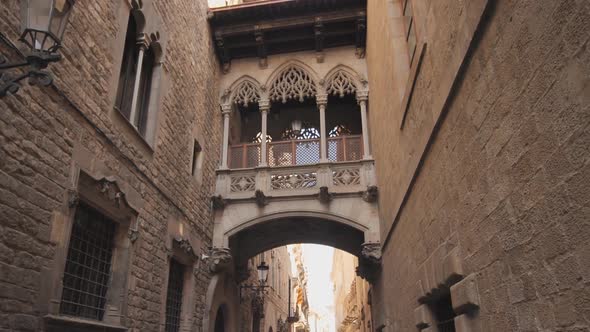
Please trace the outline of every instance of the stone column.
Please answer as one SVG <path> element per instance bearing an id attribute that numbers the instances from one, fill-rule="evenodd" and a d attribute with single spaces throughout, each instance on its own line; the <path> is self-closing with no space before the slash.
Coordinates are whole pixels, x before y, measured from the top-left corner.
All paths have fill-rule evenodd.
<path id="1" fill-rule="evenodd" d="M 148 42 L 146 37 L 143 33 L 138 36 L 137 40 L 137 44 L 139 48 L 138 60 L 136 74 L 134 84 L 134 88 L 132 97 L 132 101 L 129 120 L 133 126 L 137 129 L 138 126 L 137 123 L 138 110 L 137 109 L 141 76 L 143 63 L 144 54 L 148 47 Z"/>
<path id="2" fill-rule="evenodd" d="M 324 163 L 328 162 L 327 151 L 327 143 L 326 126 L 326 122 L 325 115 L 327 103 L 327 95 L 317 95 L 316 100 L 317 104 L 319 108 L 320 118 L 320 163 Z"/>
<path id="3" fill-rule="evenodd" d="M 259 166 L 262 167 L 267 167 L 267 143 L 266 139 L 267 135 L 267 116 L 270 109 L 270 104 L 268 100 L 259 100 L 259 107 L 261 114 L 261 160 Z"/>
<path id="4" fill-rule="evenodd" d="M 223 139 L 222 156 L 221 161 L 222 159 L 221 169 L 228 169 L 228 158 L 229 136 L 229 124 L 231 111 L 232 107 L 231 104 L 222 105 L 223 123 Z"/>
<path id="5" fill-rule="evenodd" d="M 368 125 L 367 112 L 367 106 L 368 94 L 369 93 L 366 92 L 357 94 L 357 100 L 360 106 L 361 116 L 362 127 L 363 149 L 363 159 L 373 159 L 370 152 L 369 139 Z"/>

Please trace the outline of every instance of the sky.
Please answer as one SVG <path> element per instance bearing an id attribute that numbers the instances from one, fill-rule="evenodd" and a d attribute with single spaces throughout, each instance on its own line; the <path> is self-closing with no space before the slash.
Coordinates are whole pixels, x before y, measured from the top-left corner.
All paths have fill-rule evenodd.
<path id="1" fill-rule="evenodd" d="M 331 247 L 312 244 L 302 244 L 302 257 L 308 280 L 307 287 L 308 299 L 311 311 L 323 316 L 322 323 L 322 327 L 318 326 L 317 332 L 334 332 L 335 328 L 334 297 L 333 284 L 330 277 L 332 270 L 332 264 L 334 249 Z M 294 276 L 296 273 L 296 268 L 294 262 L 292 266 Z M 315 324 L 312 319 L 311 324 Z"/>
<path id="2" fill-rule="evenodd" d="M 210 7 L 216 7 L 225 6 L 226 0 L 208 0 L 209 6 Z"/>

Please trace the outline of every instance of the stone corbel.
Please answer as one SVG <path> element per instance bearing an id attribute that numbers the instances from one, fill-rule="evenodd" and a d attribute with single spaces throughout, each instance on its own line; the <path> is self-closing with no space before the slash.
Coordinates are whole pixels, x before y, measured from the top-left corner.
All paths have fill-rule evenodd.
<path id="1" fill-rule="evenodd" d="M 318 196 L 318 200 L 322 203 L 326 204 L 330 202 L 332 199 L 333 194 L 329 192 L 329 190 L 327 186 L 321 186 L 320 189 Z"/>
<path id="2" fill-rule="evenodd" d="M 211 200 L 212 206 L 214 210 L 219 210 L 224 209 L 227 204 L 227 201 L 220 195 L 216 195 L 218 196 L 211 196 Z"/>
<path id="3" fill-rule="evenodd" d="M 356 23 L 356 49 L 355 54 L 357 58 L 361 59 L 365 57 L 365 53 L 366 31 L 366 19 L 364 18 L 359 18 Z"/>
<path id="4" fill-rule="evenodd" d="M 79 192 L 75 189 L 68 189 L 67 193 L 68 197 L 68 207 L 72 209 L 73 208 L 77 207 L 80 201 L 80 199 Z"/>
<path id="5" fill-rule="evenodd" d="M 113 201 L 118 208 L 122 207 L 129 206 L 126 199 L 125 194 L 120 190 L 118 185 L 117 185 L 116 181 L 107 178 L 103 178 L 98 181 L 98 190 L 103 196 L 112 201 Z"/>
<path id="6" fill-rule="evenodd" d="M 267 60 L 267 49 L 264 36 L 264 32 L 257 26 L 255 28 L 255 32 L 254 34 L 257 47 L 257 53 L 259 60 L 259 66 L 261 69 L 265 69 L 268 67 Z"/>
<path id="7" fill-rule="evenodd" d="M 226 271 L 230 268 L 232 261 L 232 257 L 231 252 L 229 248 L 215 247 L 211 249 L 211 254 L 209 258 L 209 268 L 210 272 L 215 274 L 220 273 Z"/>
<path id="8" fill-rule="evenodd" d="M 268 198 L 264 193 L 264 192 L 260 190 L 256 190 L 255 193 L 255 200 L 256 204 L 260 207 L 264 207 L 264 206 L 268 205 Z"/>
<path id="9" fill-rule="evenodd" d="M 216 33 L 215 38 L 216 46 L 219 52 L 221 61 L 222 63 L 222 70 L 224 74 L 226 74 L 230 71 L 231 58 L 229 49 L 227 48 L 225 44 L 224 37 L 220 34 Z"/>
<path id="10" fill-rule="evenodd" d="M 357 275 L 371 283 L 375 281 L 381 269 L 381 246 L 379 242 L 369 242 L 362 245 L 361 254 L 359 258 L 359 264 L 357 268 Z"/>
<path id="11" fill-rule="evenodd" d="M 365 202 L 372 203 L 377 202 L 378 196 L 378 187 L 373 185 L 374 186 L 368 186 L 366 191 L 363 192 L 362 197 Z"/>
<path id="12" fill-rule="evenodd" d="M 130 240 L 132 244 L 136 242 L 136 241 L 139 237 L 139 231 L 136 229 L 132 229 L 130 228 L 127 234 L 127 235 Z"/>
<path id="13" fill-rule="evenodd" d="M 323 63 L 324 61 L 324 54 L 323 50 L 324 46 L 324 26 L 321 18 L 319 17 L 315 19 L 314 29 L 315 39 L 316 59 L 318 64 L 319 63 Z"/>
<path id="14" fill-rule="evenodd" d="M 173 246 L 176 247 L 194 259 L 197 259 L 198 257 L 194 251 L 194 250 L 189 240 L 185 238 L 179 237 L 173 239 Z"/>

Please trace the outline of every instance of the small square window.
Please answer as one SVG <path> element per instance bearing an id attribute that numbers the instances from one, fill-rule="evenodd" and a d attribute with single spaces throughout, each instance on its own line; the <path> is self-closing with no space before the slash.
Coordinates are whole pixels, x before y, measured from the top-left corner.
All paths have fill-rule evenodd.
<path id="1" fill-rule="evenodd" d="M 194 139 L 193 149 L 193 153 L 191 167 L 191 174 L 195 177 L 199 177 L 201 172 L 202 165 L 203 159 L 203 154 L 202 149 L 198 141 Z"/>

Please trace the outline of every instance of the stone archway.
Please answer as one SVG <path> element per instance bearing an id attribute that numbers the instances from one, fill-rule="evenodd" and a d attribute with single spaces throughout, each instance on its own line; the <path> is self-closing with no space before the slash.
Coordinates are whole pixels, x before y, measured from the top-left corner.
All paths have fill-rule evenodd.
<path id="1" fill-rule="evenodd" d="M 364 230 L 358 225 L 352 226 L 352 224 L 316 216 L 303 214 L 283 214 L 271 219 L 264 219 L 252 222 L 250 226 L 229 235 L 229 245 L 234 261 L 238 265 L 249 258 L 273 248 L 296 243 L 312 243 L 330 246 L 350 253 L 357 256 L 361 256 L 362 247 L 365 242 Z"/>
<path id="2" fill-rule="evenodd" d="M 345 251 L 359 258 L 358 274 L 371 282 L 380 269 L 380 243 L 370 241 L 373 234 L 369 226 L 372 224 L 365 219 L 360 222 L 342 216 L 324 212 L 314 211 L 286 211 L 265 214 L 252 218 L 242 215 L 240 219 L 234 214 L 231 222 L 222 234 L 224 246 L 213 248 L 209 262 L 211 272 L 215 274 L 212 281 L 216 283 L 214 296 L 220 298 L 213 298 L 208 306 L 228 299 L 222 297 L 237 290 L 231 290 L 249 276 L 248 265 L 248 259 L 258 254 L 280 246 L 299 243 L 310 243 L 326 245 Z M 259 324 L 256 312 L 253 312 L 253 328 Z M 233 305 L 237 308 L 239 304 L 239 299 L 234 298 Z M 222 280 L 226 280 L 225 285 L 228 289 L 221 290 Z M 298 203 L 291 201 L 291 208 Z"/>

